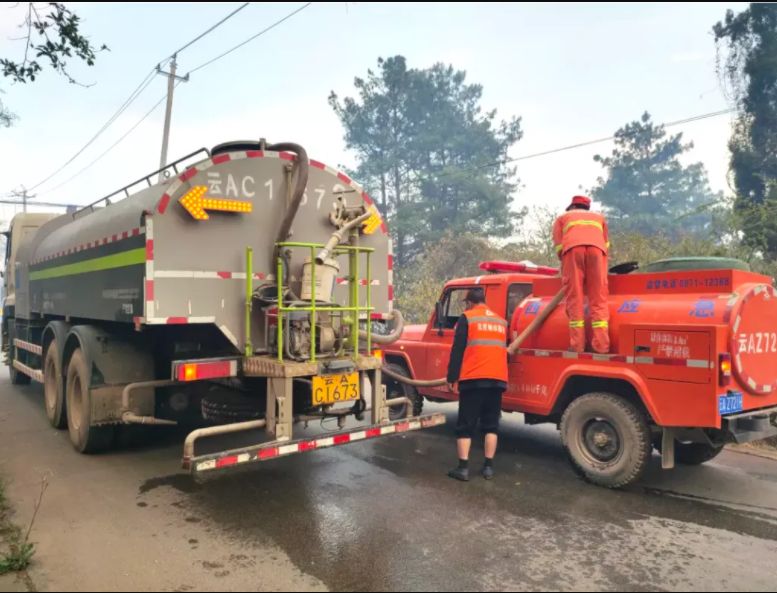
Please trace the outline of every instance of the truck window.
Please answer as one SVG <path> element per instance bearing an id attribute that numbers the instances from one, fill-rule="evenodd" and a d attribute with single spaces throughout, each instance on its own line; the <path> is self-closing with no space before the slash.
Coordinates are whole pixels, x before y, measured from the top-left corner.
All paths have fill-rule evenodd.
<path id="1" fill-rule="evenodd" d="M 533 288 L 532 284 L 524 283 L 519 284 L 514 284 L 509 287 L 507 298 L 507 315 L 506 320 L 510 323 L 514 314 L 520 303 L 532 294 Z"/>
<path id="2" fill-rule="evenodd" d="M 451 290 L 446 294 L 444 304 L 444 310 L 446 313 L 444 329 L 449 330 L 453 330 L 464 312 L 464 300 L 470 288 L 457 288 Z"/>

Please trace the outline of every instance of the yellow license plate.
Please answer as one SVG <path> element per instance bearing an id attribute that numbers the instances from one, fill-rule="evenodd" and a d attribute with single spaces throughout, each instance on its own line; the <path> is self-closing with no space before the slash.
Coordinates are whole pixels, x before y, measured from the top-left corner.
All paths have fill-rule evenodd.
<path id="1" fill-rule="evenodd" d="M 313 406 L 319 406 L 332 405 L 345 402 L 354 401 L 360 399 L 359 372 L 347 375 L 337 375 L 313 377 Z"/>

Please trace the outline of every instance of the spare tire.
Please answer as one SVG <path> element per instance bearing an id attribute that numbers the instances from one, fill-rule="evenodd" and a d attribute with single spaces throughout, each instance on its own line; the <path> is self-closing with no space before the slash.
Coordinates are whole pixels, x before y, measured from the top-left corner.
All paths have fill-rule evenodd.
<path id="1" fill-rule="evenodd" d="M 254 421 L 263 419 L 266 415 L 266 398 L 260 397 L 253 397 L 223 389 L 215 388 L 202 398 L 202 415 L 205 420 L 215 424 L 230 424 Z"/>

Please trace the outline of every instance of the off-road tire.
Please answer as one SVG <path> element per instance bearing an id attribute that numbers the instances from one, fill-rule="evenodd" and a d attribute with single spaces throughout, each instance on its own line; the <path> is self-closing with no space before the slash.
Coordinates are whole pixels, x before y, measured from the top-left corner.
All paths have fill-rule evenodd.
<path id="1" fill-rule="evenodd" d="M 67 426 L 67 416 L 65 390 L 65 382 L 62 376 L 58 345 L 55 338 L 49 345 L 44 362 L 44 387 L 46 412 L 51 426 L 57 430 L 64 430 Z"/>
<path id="2" fill-rule="evenodd" d="M 414 387 L 400 383 L 384 374 L 382 380 L 386 387 L 388 400 L 404 397 L 410 399 L 413 403 L 413 417 L 420 416 L 423 412 L 424 402 L 423 398 Z M 394 422 L 407 418 L 407 410 L 405 405 L 392 407 L 389 411 L 390 421 Z M 412 377 L 408 370 L 403 366 L 395 363 L 389 363 L 384 365 L 384 367 L 396 374 L 412 379 Z"/>
<path id="3" fill-rule="evenodd" d="M 622 398 L 608 393 L 593 393 L 581 397 L 573 402 L 567 409 L 562 419 L 561 428 L 561 438 L 571 464 L 575 471 L 589 483 L 610 489 L 622 488 L 639 480 L 647 468 L 652 452 L 651 432 L 645 416 L 636 406 Z M 605 463 L 596 461 L 587 451 L 583 441 L 583 432 L 588 423 L 603 418 L 617 430 L 620 443 L 619 455 L 612 461 Z"/>
<path id="4" fill-rule="evenodd" d="M 77 452 L 88 455 L 104 452 L 111 447 L 115 432 L 115 426 L 91 426 L 91 391 L 89 385 L 89 376 L 87 364 L 83 352 L 78 348 L 73 354 L 68 367 L 66 385 L 66 406 L 69 432 L 72 444 Z"/>
<path id="5" fill-rule="evenodd" d="M 686 466 L 699 466 L 705 464 L 714 460 L 724 451 L 724 447 L 716 448 L 711 445 L 702 443 L 683 443 L 675 442 L 675 463 Z M 656 450 L 662 454 L 662 442 L 658 441 L 655 446 Z"/>

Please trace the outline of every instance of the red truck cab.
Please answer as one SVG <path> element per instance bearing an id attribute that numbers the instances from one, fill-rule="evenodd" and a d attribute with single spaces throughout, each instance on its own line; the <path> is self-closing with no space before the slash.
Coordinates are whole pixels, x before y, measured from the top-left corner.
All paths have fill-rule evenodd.
<path id="1" fill-rule="evenodd" d="M 777 300 L 771 278 L 735 269 L 722 269 L 610 275 L 611 355 L 569 353 L 569 322 L 563 303 L 555 309 L 545 323 L 527 339 L 510 362 L 510 379 L 503 406 L 505 411 L 523 413 L 528 424 L 557 423 L 573 467 L 589 481 L 607 487 L 621 487 L 640 479 L 654 448 L 661 452 L 666 469 L 678 463 L 694 466 L 714 459 L 726 443 L 746 443 L 777 436 Z M 514 340 L 546 309 L 563 286 L 553 270 L 491 262 L 482 267 L 492 272 L 481 277 L 455 280 L 447 284 L 427 326 L 408 326 L 399 342 L 385 349 L 386 361 L 418 380 L 436 380 L 446 375 L 456 324 L 462 312 L 464 294 L 473 287 L 484 288 L 489 308 L 507 317 Z M 458 395 L 439 389 L 419 389 L 414 396 L 435 401 L 455 401 Z"/>

